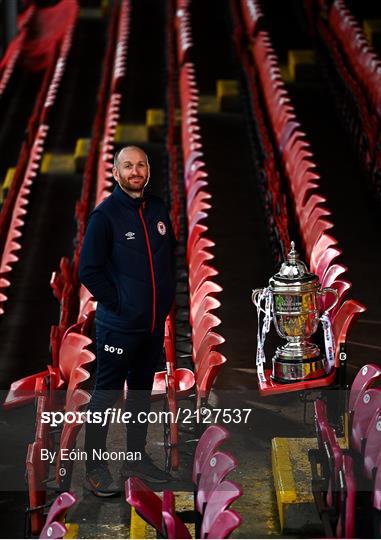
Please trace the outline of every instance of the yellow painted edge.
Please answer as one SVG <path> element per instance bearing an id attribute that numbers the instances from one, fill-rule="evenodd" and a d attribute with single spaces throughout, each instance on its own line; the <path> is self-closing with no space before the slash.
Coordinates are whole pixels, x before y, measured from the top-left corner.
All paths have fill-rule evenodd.
<path id="1" fill-rule="evenodd" d="M 277 499 L 279 516 L 281 528 L 283 531 L 284 523 L 284 505 L 289 504 L 293 504 L 297 502 L 297 497 L 296 488 L 289 452 L 289 445 L 287 439 L 283 438 L 272 438 L 272 469 L 276 494 Z"/>
<path id="2" fill-rule="evenodd" d="M 216 86 L 216 90 L 217 98 L 219 101 L 224 97 L 230 96 L 228 97 L 230 97 L 239 95 L 239 91 L 238 84 L 236 80 L 227 80 L 223 79 L 225 80 L 217 80 Z"/>
<path id="3" fill-rule="evenodd" d="M 146 523 L 137 513 L 134 507 L 131 507 L 130 531 L 130 539 L 143 539 L 147 538 L 146 531 Z"/>
<path id="4" fill-rule="evenodd" d="M 130 141 L 144 142 L 148 142 L 148 129 L 146 124 L 118 124 L 115 134 L 114 139 L 116 143 L 126 143 Z"/>
<path id="5" fill-rule="evenodd" d="M 41 168 L 41 173 L 46 174 L 48 173 L 52 159 L 52 154 L 50 153 L 45 153 L 42 159 Z"/>
<path id="6" fill-rule="evenodd" d="M 67 531 L 64 537 L 64 539 L 74 539 L 78 538 L 79 532 L 79 525 L 75 523 L 65 523 L 65 525 L 67 529 Z"/>
<path id="7" fill-rule="evenodd" d="M 89 151 L 90 139 L 84 138 L 82 138 L 77 140 L 74 155 L 74 160 L 78 159 L 85 158 L 88 156 Z"/>
<path id="8" fill-rule="evenodd" d="M 147 109 L 146 112 L 146 123 L 147 127 L 163 126 L 164 124 L 165 119 L 164 110 L 162 109 Z"/>
<path id="9" fill-rule="evenodd" d="M 3 189 L 9 189 L 12 183 L 16 169 L 13 167 L 9 168 L 8 168 L 3 184 Z"/>
<path id="10" fill-rule="evenodd" d="M 298 50 L 292 49 L 288 51 L 288 68 L 290 75 L 291 80 L 295 80 L 296 76 L 296 66 L 304 64 L 316 64 L 316 57 L 313 50 Z"/>

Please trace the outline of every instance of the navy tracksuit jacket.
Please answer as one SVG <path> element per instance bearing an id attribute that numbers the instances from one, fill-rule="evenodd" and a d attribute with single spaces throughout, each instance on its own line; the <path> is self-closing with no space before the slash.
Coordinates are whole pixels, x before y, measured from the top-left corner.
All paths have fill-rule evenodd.
<path id="1" fill-rule="evenodd" d="M 132 198 L 117 185 L 112 194 L 94 209 L 91 215 L 81 253 L 79 278 L 98 302 L 96 317 L 97 323 L 111 329 L 126 332 L 152 332 L 157 328 L 163 327 L 165 319 L 170 310 L 174 298 L 175 288 L 175 273 L 174 252 L 176 242 L 167 209 L 160 198 L 149 195 L 143 198 Z"/>
<path id="2" fill-rule="evenodd" d="M 150 409 L 150 398 L 155 370 L 162 353 L 165 319 L 170 310 L 175 295 L 175 238 L 167 210 L 162 200 L 157 197 L 132 198 L 117 185 L 112 194 L 95 208 L 90 217 L 81 253 L 79 278 L 98 302 L 96 315 L 97 331 L 97 373 L 95 387 L 89 407 L 89 411 L 104 411 L 115 404 L 127 378 L 128 390 L 126 408 L 136 420 L 138 412 L 148 413 Z M 88 423 L 86 427 L 85 448 L 89 457 L 86 464 L 88 471 L 98 465 L 91 457 L 93 448 L 106 448 L 108 426 Z M 144 451 L 148 425 L 136 421 L 127 425 L 127 449 Z"/>

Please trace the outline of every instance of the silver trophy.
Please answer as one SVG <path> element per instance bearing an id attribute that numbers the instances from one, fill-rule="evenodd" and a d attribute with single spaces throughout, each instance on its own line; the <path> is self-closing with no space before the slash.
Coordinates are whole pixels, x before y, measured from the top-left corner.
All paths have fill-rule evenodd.
<path id="1" fill-rule="evenodd" d="M 305 263 L 300 260 L 298 254 L 295 250 L 295 244 L 291 241 L 291 249 L 286 260 L 281 266 L 279 272 L 270 278 L 268 290 L 271 294 L 271 307 L 272 319 L 278 335 L 287 340 L 287 344 L 278 347 L 272 360 L 272 377 L 275 381 L 285 383 L 301 381 L 318 378 L 326 375 L 326 359 L 321 353 L 319 347 L 310 341 L 310 337 L 317 331 L 322 309 L 320 300 L 323 295 L 330 293 L 335 296 L 334 301 L 325 312 L 329 311 L 338 303 L 338 292 L 332 288 L 321 288 L 318 277 L 308 271 Z M 253 303 L 263 312 L 259 299 L 264 289 L 254 289 L 252 297 Z"/>

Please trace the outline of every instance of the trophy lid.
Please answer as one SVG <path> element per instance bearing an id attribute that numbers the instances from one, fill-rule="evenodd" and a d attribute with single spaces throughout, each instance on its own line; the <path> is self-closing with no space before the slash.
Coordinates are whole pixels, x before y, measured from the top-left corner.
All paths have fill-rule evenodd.
<path id="1" fill-rule="evenodd" d="M 283 286 L 287 284 L 293 285 L 297 283 L 301 283 L 305 284 L 309 282 L 314 283 L 318 281 L 318 277 L 314 274 L 309 272 L 305 263 L 299 259 L 299 255 L 295 249 L 295 244 L 292 240 L 290 252 L 288 253 L 286 261 L 283 262 L 278 273 L 274 275 L 274 277 L 270 279 L 270 285 L 273 286 L 278 282 Z"/>

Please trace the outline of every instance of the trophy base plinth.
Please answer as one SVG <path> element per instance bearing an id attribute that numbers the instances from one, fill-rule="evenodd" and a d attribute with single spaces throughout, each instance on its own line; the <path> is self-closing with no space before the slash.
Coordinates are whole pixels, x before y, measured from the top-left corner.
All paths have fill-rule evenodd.
<path id="1" fill-rule="evenodd" d="M 327 376 L 326 365 L 326 361 L 325 356 L 321 355 L 319 348 L 311 343 L 305 349 L 293 349 L 290 347 L 278 348 L 272 360 L 273 368 L 271 378 L 275 381 L 281 383 L 289 383 L 306 381 Z"/>

